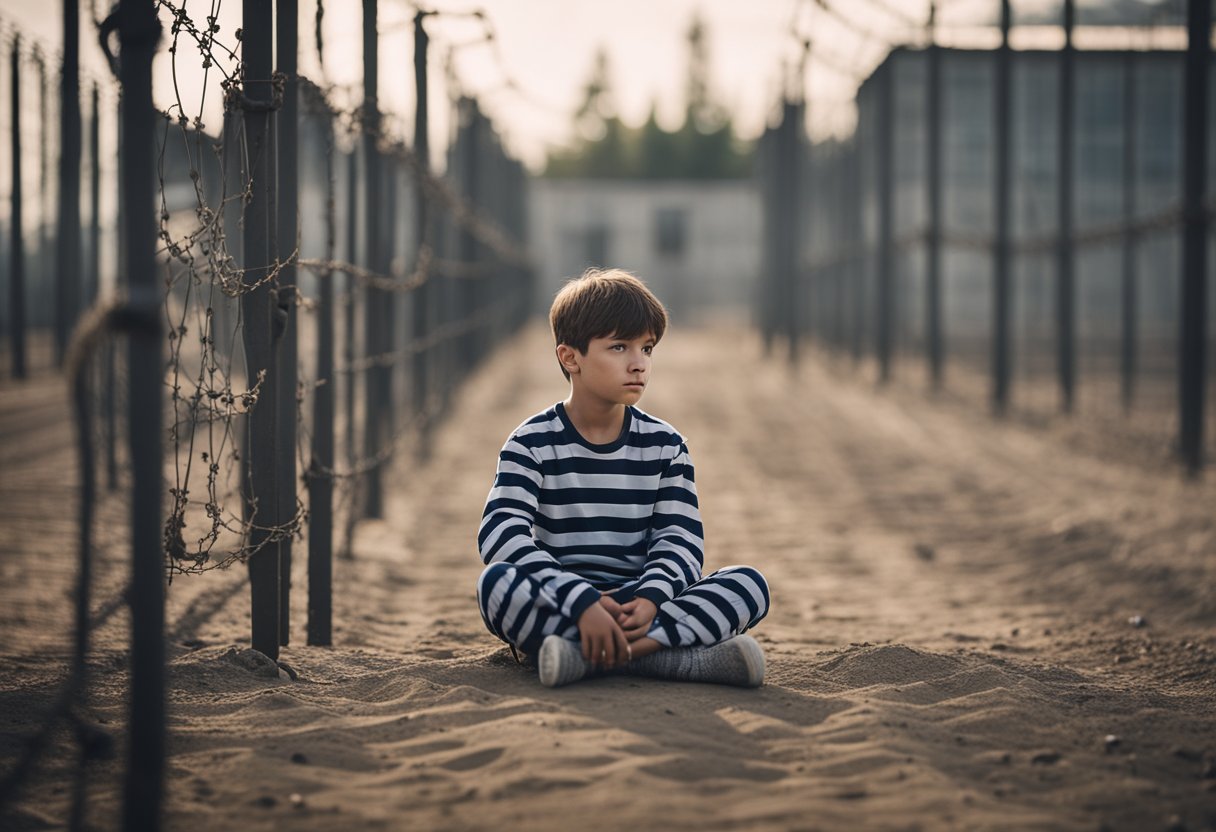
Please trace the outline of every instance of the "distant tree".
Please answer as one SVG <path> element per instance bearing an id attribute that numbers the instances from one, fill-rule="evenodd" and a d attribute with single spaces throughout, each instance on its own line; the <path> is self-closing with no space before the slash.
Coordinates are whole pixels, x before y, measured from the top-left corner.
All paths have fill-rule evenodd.
<path id="1" fill-rule="evenodd" d="M 670 177 L 673 171 L 679 170 L 682 156 L 679 135 L 665 130 L 657 123 L 656 106 L 652 104 L 650 115 L 640 129 L 638 137 L 638 166 L 637 175 L 643 178 L 659 178 Z"/>
<path id="2" fill-rule="evenodd" d="M 678 179 L 736 178 L 751 175 L 752 149 L 737 140 L 728 110 L 715 100 L 710 87 L 708 33 L 700 16 L 694 16 L 687 34 L 688 72 L 685 85 L 686 105 L 684 124 L 675 132 L 666 131 L 658 124 L 653 104 L 648 120 L 639 128 L 630 128 L 619 120 L 611 90 L 610 71 L 607 53 L 602 47 L 597 51 L 581 104 L 574 118 L 576 140 L 571 147 L 552 152 L 544 175 L 555 177 Z"/>

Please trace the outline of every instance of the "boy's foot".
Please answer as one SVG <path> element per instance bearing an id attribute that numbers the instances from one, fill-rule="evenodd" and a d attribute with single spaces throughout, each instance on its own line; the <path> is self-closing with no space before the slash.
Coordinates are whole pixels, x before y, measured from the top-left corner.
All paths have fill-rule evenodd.
<path id="1" fill-rule="evenodd" d="M 741 635 L 707 647 L 669 648 L 632 661 L 627 667 L 628 673 L 670 680 L 722 684 L 746 687 L 758 687 L 764 682 L 765 662 L 763 650 L 751 636 Z"/>
<path id="2" fill-rule="evenodd" d="M 591 674 L 593 669 L 591 664 L 585 660 L 582 654 L 580 643 L 565 639 L 558 635 L 549 635 L 543 641 L 537 657 L 539 679 L 542 684 L 548 687 L 562 686 L 582 679 Z"/>

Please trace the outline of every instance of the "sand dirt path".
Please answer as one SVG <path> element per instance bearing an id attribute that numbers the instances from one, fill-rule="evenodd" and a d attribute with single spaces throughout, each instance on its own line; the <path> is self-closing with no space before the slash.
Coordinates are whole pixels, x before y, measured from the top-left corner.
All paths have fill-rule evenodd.
<path id="1" fill-rule="evenodd" d="M 293 643 L 282 652 L 301 679 L 262 678 L 224 655 L 247 642 L 247 597 L 242 569 L 178 580 L 170 592 L 170 829 L 1101 829 L 1216 829 L 1216 487 L 1183 483 L 1173 469 L 1143 470 L 1114 444 L 1076 449 L 1045 432 L 992 420 L 963 404 L 897 388 L 882 392 L 811 359 L 796 373 L 762 357 L 755 336 L 743 330 L 676 330 L 661 346 L 643 408 L 676 424 L 690 439 L 705 520 L 708 569 L 743 561 L 764 570 L 773 588 L 773 611 L 754 633 L 768 650 L 768 683 L 755 691 L 615 677 L 548 691 L 484 631 L 474 604 L 475 531 L 500 444 L 516 423 L 565 394 L 542 331 L 533 328 L 499 352 L 461 393 L 425 464 L 402 460 L 393 476 L 387 519 L 361 527 L 352 560 L 336 563 L 335 648 L 302 646 L 306 576 L 297 557 Z M 60 563 L 46 547 L 31 558 L 8 544 L 1 601 L 17 613 L 0 616 L 0 760 L 8 764 L 63 668 L 25 576 Z M 64 736 L 4 828 L 43 828 L 63 822 L 69 760 Z M 122 734 L 124 616 L 98 632 L 92 714 Z M 113 828 L 119 799 L 116 763 L 93 772 L 89 814 L 98 828 Z M 21 492 L 19 457 L 37 450 L 28 441 L 0 482 L 6 500 Z M 37 465 L 71 464 L 46 450 Z M 6 529 L 20 519 L 0 509 Z M 101 581 L 121 586 L 120 569 Z"/>

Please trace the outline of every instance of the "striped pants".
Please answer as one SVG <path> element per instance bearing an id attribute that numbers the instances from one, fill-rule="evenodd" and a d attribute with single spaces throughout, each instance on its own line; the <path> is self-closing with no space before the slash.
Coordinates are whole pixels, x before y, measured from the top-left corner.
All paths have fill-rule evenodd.
<path id="1" fill-rule="evenodd" d="M 729 566 L 702 578 L 672 600 L 660 606 L 647 636 L 666 647 L 708 646 L 725 640 L 748 630 L 765 617 L 769 608 L 769 590 L 766 580 L 756 569 L 746 566 Z M 491 633 L 526 654 L 535 655 L 546 635 L 557 634 L 571 640 L 580 640 L 577 623 L 552 607 L 539 591 L 539 585 L 527 572 L 507 563 L 490 564 L 482 573 L 477 585 L 479 605 L 484 622 Z M 631 600 L 632 594 L 628 589 L 605 593 L 620 603 Z"/>

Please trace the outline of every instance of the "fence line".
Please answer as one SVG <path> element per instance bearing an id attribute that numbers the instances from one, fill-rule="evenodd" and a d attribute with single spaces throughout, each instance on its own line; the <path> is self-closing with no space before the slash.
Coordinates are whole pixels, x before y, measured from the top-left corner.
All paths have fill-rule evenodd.
<path id="1" fill-rule="evenodd" d="M 872 355 L 880 382 L 891 378 L 897 352 L 923 361 L 930 390 L 944 386 L 947 361 L 988 356 L 989 403 L 998 415 L 1010 406 L 1015 368 L 1029 374 L 1035 354 L 1052 347 L 1058 409 L 1067 415 L 1085 379 L 1096 334 L 1116 326 L 1117 407 L 1130 414 L 1155 341 L 1176 332 L 1178 446 L 1188 474 L 1202 468 L 1205 388 L 1213 383 L 1205 364 L 1211 305 L 1203 244 L 1190 242 L 1212 215 L 1203 138 L 1212 118 L 1194 89 L 1207 82 L 1211 54 L 1202 35 L 1211 13 L 1192 3 L 1191 51 L 1077 51 L 1066 35 L 1064 51 L 1008 50 L 1008 15 L 1002 47 L 993 51 L 895 48 L 858 90 L 858 124 L 853 137 L 808 145 L 802 135 L 803 103 L 786 103 L 782 121 L 760 139 L 758 176 L 765 210 L 766 255 L 757 316 L 766 345 L 785 340 L 793 361 L 805 336 L 856 360 Z M 1195 148 L 1182 164 L 1171 150 L 1183 140 Z M 1171 235 L 1177 234 L 1178 249 L 1162 249 Z M 1098 283 L 1098 257 L 1109 281 Z M 1050 297 L 1050 316 L 1040 314 Z"/>
<path id="2" fill-rule="evenodd" d="M 250 569 L 251 645 L 275 660 L 289 639 L 290 546 L 308 523 L 308 645 L 332 643 L 332 577 L 335 537 L 348 558 L 357 521 L 374 512 L 369 497 L 383 470 L 407 448 L 424 456 L 430 430 L 449 408 L 452 393 L 493 348 L 522 325 L 531 306 L 534 276 L 525 246 L 526 178 L 520 163 L 508 157 L 488 120 L 470 98 L 456 102 L 461 118 L 443 176 L 430 171 L 425 143 L 425 101 L 421 99 L 412 149 L 388 132 L 375 112 L 374 95 L 359 108 L 334 106 L 332 92 L 298 75 L 290 59 L 295 31 L 279 28 L 279 66 L 270 65 L 270 4 L 247 1 L 239 53 L 221 42 L 215 20 L 195 21 L 168 0 L 124 0 L 114 15 L 97 25 L 103 41 L 118 35 L 122 86 L 118 274 L 130 277 L 119 296 L 103 298 L 75 337 L 122 330 L 129 337 L 127 353 L 117 362 L 110 340 L 97 341 L 90 397 L 108 447 L 124 426 L 131 439 L 127 456 L 106 455 L 107 481 L 116 488 L 121 464 L 133 474 L 133 490 L 113 497 L 133 502 L 132 583 L 78 620 L 74 637 L 87 653 L 90 631 L 126 606 L 132 611 L 132 713 L 123 806 L 126 828 L 159 827 L 164 755 L 164 594 L 166 582 L 242 562 Z M 171 61 L 196 59 L 217 76 L 226 115 L 218 135 L 205 134 L 201 117 L 179 98 L 159 115 L 151 109 L 151 62 L 160 34 L 155 11 L 166 13 Z M 104 130 L 95 96 L 87 130 L 94 177 L 89 186 L 88 257 L 77 257 L 63 279 L 81 282 L 80 296 L 95 300 L 99 273 L 100 201 L 107 186 L 96 174 Z M 49 725 L 40 726 L 0 792 L 0 804 L 8 804 L 29 774 Z M 92 483 L 94 450 L 82 441 L 82 470 Z M 425 47 L 427 14 L 415 18 L 417 42 Z M 120 418 L 114 403 L 125 385 L 129 410 Z M 77 574 L 88 613 L 88 565 Z M 295 21 L 289 3 L 279 3 L 279 22 Z M 298 181 L 298 210 L 283 184 Z M 298 338 L 312 338 L 316 350 L 298 350 Z M 74 792 L 83 807 L 84 779 Z M 425 49 L 415 69 L 425 75 Z"/>

